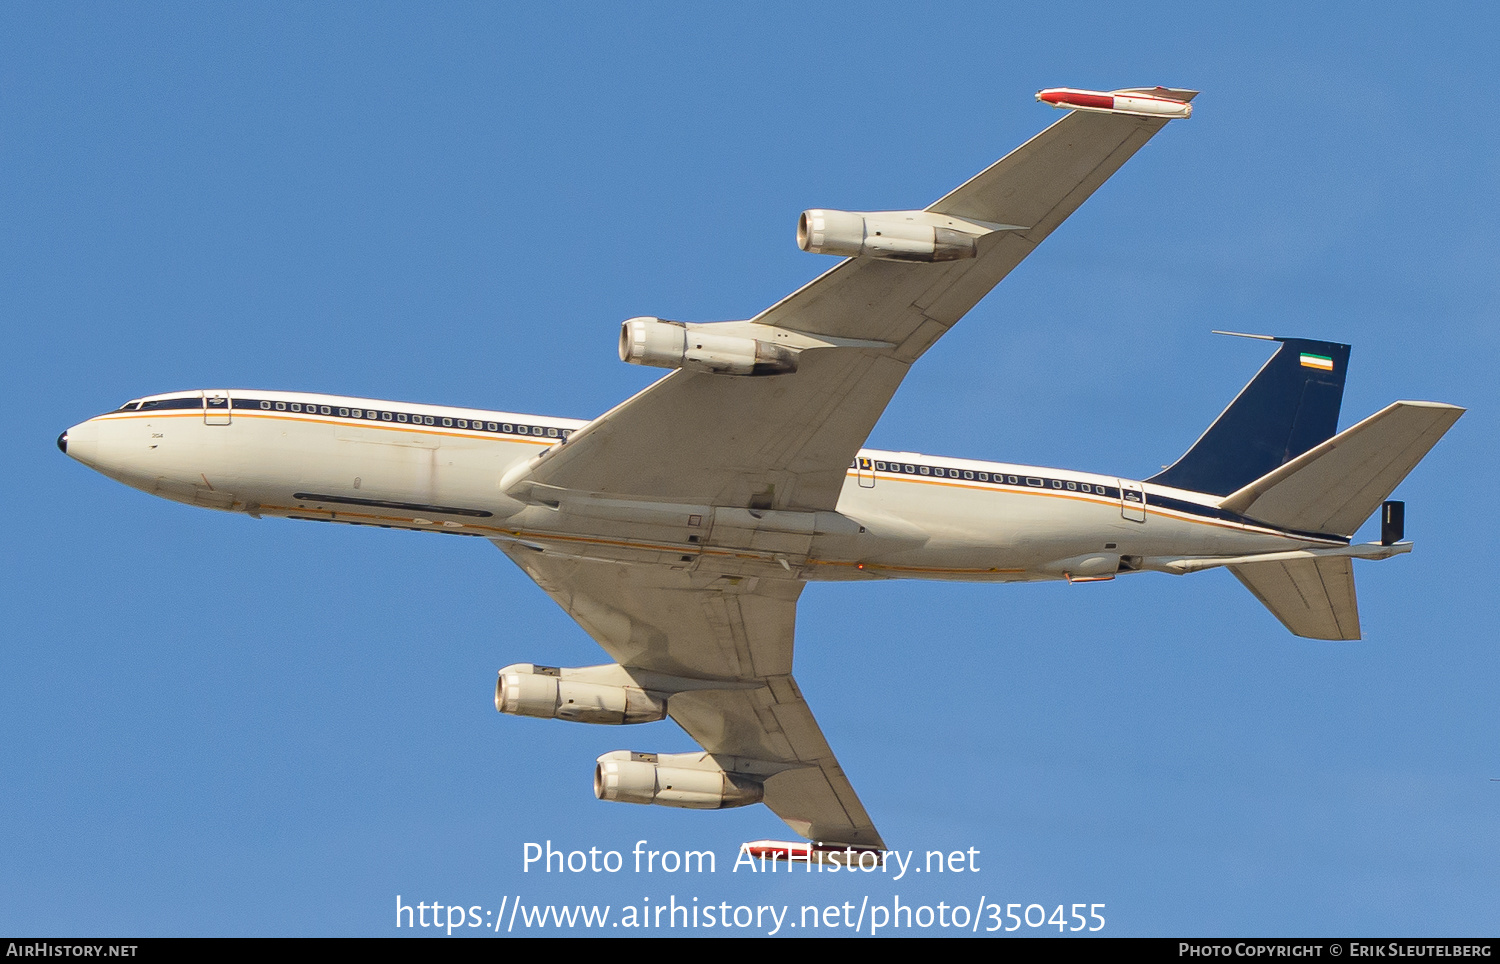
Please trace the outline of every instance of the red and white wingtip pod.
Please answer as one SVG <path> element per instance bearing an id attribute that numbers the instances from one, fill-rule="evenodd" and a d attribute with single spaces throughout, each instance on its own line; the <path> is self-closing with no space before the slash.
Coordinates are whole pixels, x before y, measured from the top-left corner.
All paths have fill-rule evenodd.
<path id="1" fill-rule="evenodd" d="M 1192 108 L 1183 95 L 1191 96 L 1192 92 L 1181 92 L 1164 88 L 1149 90 L 1092 91 L 1072 88 L 1050 88 L 1039 91 L 1036 95 L 1037 100 L 1060 109 L 1080 110 L 1172 119 L 1191 117 Z"/>

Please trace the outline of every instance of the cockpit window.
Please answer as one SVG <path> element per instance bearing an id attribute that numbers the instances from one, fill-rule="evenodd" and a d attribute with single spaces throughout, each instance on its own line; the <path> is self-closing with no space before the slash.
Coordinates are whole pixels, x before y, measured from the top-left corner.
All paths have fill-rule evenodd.
<path id="1" fill-rule="evenodd" d="M 117 411 L 131 411 L 140 408 L 141 402 L 134 399 L 123 404 Z"/>

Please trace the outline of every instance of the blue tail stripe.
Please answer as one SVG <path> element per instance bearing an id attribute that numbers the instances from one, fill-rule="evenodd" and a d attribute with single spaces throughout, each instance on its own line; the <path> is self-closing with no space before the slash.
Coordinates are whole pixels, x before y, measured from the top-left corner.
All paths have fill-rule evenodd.
<path id="1" fill-rule="evenodd" d="M 1282 346 L 1202 436 L 1178 461 L 1147 482 L 1222 496 L 1230 494 L 1336 434 L 1350 349 L 1349 345 L 1295 338 L 1276 338 Z"/>

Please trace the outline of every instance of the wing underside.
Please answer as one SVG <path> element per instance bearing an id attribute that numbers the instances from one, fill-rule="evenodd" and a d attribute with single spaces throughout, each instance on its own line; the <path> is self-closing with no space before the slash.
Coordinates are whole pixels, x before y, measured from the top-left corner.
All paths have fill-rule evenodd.
<path id="1" fill-rule="evenodd" d="M 704 576 L 685 571 L 568 558 L 514 544 L 498 545 L 627 671 L 699 680 L 704 687 L 672 695 L 667 705 L 672 718 L 726 770 L 750 768 L 765 774 L 763 801 L 795 831 L 811 840 L 880 848 L 884 844 L 823 735 L 791 673 L 796 601 L 804 585 L 794 580 Z"/>

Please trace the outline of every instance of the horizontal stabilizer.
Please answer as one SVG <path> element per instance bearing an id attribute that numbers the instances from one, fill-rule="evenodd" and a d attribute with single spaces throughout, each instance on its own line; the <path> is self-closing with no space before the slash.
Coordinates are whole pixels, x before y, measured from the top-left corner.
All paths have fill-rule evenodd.
<path id="1" fill-rule="evenodd" d="M 1285 562 L 1262 562 L 1231 566 L 1230 570 L 1293 635 L 1307 638 L 1337 640 L 1357 640 L 1361 637 L 1351 558 L 1337 556 Z"/>
<path id="2" fill-rule="evenodd" d="M 1457 406 L 1432 402 L 1398 401 L 1229 495 L 1219 507 L 1279 527 L 1298 531 L 1352 535 L 1466 410 Z"/>

